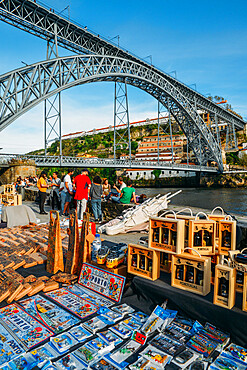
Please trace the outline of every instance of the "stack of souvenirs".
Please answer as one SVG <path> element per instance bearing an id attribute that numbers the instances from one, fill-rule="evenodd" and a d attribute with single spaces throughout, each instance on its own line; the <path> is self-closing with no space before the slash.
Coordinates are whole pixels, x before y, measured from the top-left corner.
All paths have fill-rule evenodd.
<path id="1" fill-rule="evenodd" d="M 5 370 L 16 369 L 29 370 L 33 368 L 47 370 L 58 369 L 62 370 L 69 369 L 115 370 L 120 369 L 140 370 L 187 369 L 238 369 L 243 370 L 247 368 L 247 349 L 230 342 L 230 336 L 208 323 L 203 326 L 199 323 L 178 316 L 177 312 L 157 306 L 149 316 L 142 312 L 134 309 L 126 303 L 120 304 L 121 295 L 109 298 L 109 289 L 112 276 L 98 271 L 87 264 L 79 280 L 79 284 L 56 291 L 56 295 L 37 295 L 31 298 L 22 300 L 19 305 L 15 304 L 0 309 L 0 343 L 1 347 L 0 362 L 0 369 Z M 91 289 L 94 285 L 94 281 L 99 278 L 105 281 L 104 288 L 100 294 Z M 83 277 L 83 273 L 92 268 L 89 282 L 90 290 L 81 284 Z M 123 282 L 120 276 L 119 284 Z"/>
<path id="2" fill-rule="evenodd" d="M 225 215 L 222 209 L 218 207 L 210 214 L 194 215 L 185 216 L 178 212 L 168 211 L 160 217 L 150 218 L 149 241 L 148 247 L 130 244 L 128 250 L 128 272 L 152 280 L 158 279 L 162 270 L 171 274 L 171 285 L 181 289 L 205 296 L 211 291 L 211 285 L 214 285 L 214 304 L 231 309 L 235 303 L 236 291 L 242 293 L 243 297 L 242 309 L 247 311 L 247 255 L 236 250 L 236 222 L 229 215 Z M 217 208 L 221 211 L 216 213 Z"/>
<path id="3" fill-rule="evenodd" d="M 21 205 L 22 203 L 22 196 L 21 194 L 17 194 L 16 191 L 15 185 L 7 184 L 8 185 L 3 185 L 3 189 L 4 189 L 2 194 L 0 194 L 0 205 L 1 203 L 5 206 L 14 206 Z M 0 220 L 1 222 L 1 218 L 0 216 Z"/>

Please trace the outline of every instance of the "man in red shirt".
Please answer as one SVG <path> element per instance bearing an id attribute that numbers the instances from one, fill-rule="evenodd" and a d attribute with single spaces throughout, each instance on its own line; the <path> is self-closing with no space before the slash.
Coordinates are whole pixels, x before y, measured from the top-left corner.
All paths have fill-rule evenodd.
<path id="1" fill-rule="evenodd" d="M 77 202 L 77 211 L 78 219 L 82 219 L 83 218 L 83 214 L 86 210 L 87 203 L 88 197 L 88 193 L 91 185 L 91 181 L 89 177 L 88 176 L 89 172 L 88 169 L 83 169 L 81 174 L 75 177 L 74 183 L 76 190 L 75 196 L 74 198 Z"/>

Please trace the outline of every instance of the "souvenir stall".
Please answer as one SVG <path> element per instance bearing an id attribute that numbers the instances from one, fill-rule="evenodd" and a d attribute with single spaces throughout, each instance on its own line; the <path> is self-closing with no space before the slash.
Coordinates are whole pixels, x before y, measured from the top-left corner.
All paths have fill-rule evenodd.
<path id="1" fill-rule="evenodd" d="M 232 246 L 232 240 L 228 248 L 234 253 L 231 260 L 218 260 L 215 269 L 214 284 L 218 285 L 213 296 L 210 292 L 211 272 L 210 252 L 219 250 L 214 242 L 216 238 L 216 221 L 210 221 L 210 227 L 202 226 L 196 218 L 191 231 L 187 233 L 188 245 L 183 242 L 188 222 L 176 222 L 170 218 L 150 221 L 151 246 L 147 247 L 131 244 L 127 247 L 121 243 L 117 245 L 107 242 L 100 247 L 96 245 L 95 228 L 85 213 L 81 231 L 79 231 L 76 211 L 71 213 L 68 230 L 61 229 L 58 212 L 51 211 L 49 225 L 31 225 L 2 230 L 0 237 L 1 286 L 0 291 L 1 306 L 0 311 L 0 369 L 47 369 L 109 369 L 222 369 L 247 369 L 247 350 L 243 346 L 246 334 L 245 326 L 247 313 L 233 307 L 237 267 L 232 262 L 241 264 L 241 257 Z M 242 309 L 246 310 L 246 273 L 239 287 L 244 298 Z M 112 272 L 122 264 L 128 269 L 128 277 Z M 171 263 L 171 275 L 160 269 L 161 261 L 165 265 Z M 232 320 L 234 324 L 229 324 L 230 332 L 224 331 L 220 316 L 228 323 Z M 170 258 L 160 259 L 160 253 L 168 253 Z M 223 237 L 224 245 L 233 239 Z M 239 320 L 242 324 L 242 333 L 238 332 Z M 97 262 L 91 263 L 92 256 Z"/>

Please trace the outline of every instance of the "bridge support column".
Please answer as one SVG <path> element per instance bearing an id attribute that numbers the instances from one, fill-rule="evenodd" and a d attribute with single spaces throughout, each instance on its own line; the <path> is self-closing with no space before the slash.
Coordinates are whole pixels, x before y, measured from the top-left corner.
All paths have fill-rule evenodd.
<path id="1" fill-rule="evenodd" d="M 160 148 L 161 147 L 160 143 L 161 137 L 162 134 L 166 135 L 170 135 L 171 145 L 172 164 L 173 162 L 174 164 L 174 150 L 173 143 L 172 128 L 171 115 L 169 103 L 169 97 L 168 100 L 168 108 L 165 108 L 163 104 L 161 104 L 158 100 L 158 142 L 157 146 L 158 158 L 158 163 L 160 163 L 160 156 L 161 152 L 167 149 L 166 147 Z"/>
<path id="2" fill-rule="evenodd" d="M 130 163 L 131 161 L 131 138 L 129 117 L 128 98 L 126 81 L 122 82 L 115 82 L 114 110 L 114 161 L 116 164 L 117 148 L 122 149 L 128 148 L 128 152 Z"/>
<path id="3" fill-rule="evenodd" d="M 50 142 L 59 141 L 59 148 L 60 164 L 61 166 L 62 148 L 62 135 L 61 112 L 61 93 L 59 92 L 49 99 L 46 99 L 44 103 L 44 137 L 45 155 L 47 155 L 47 148 Z M 47 59 L 56 58 L 58 57 L 57 28 L 57 25 L 54 23 L 54 38 L 47 40 Z"/>

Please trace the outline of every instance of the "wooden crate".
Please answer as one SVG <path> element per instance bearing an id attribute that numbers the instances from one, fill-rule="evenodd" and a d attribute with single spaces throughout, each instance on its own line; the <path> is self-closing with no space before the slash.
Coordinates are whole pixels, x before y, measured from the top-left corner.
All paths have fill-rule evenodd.
<path id="1" fill-rule="evenodd" d="M 216 265 L 220 263 L 220 256 L 218 255 L 215 255 L 211 256 L 211 284 L 214 285 L 215 273 L 215 269 Z"/>
<path id="2" fill-rule="evenodd" d="M 230 309 L 235 305 L 235 298 L 236 292 L 235 288 L 236 282 L 236 269 L 226 265 L 218 264 L 215 269 L 215 275 L 214 294 L 213 303 L 220 306 Z"/>
<path id="3" fill-rule="evenodd" d="M 224 219 L 219 221 L 219 235 L 218 252 L 219 254 L 228 256 L 228 252 L 236 249 L 236 221 L 232 221 Z"/>
<path id="4" fill-rule="evenodd" d="M 202 257 L 192 255 L 189 253 L 184 253 L 179 255 L 172 255 L 171 285 L 175 287 L 205 296 L 210 292 L 211 266 L 211 257 Z"/>
<path id="5" fill-rule="evenodd" d="M 178 214 L 176 214 L 176 216 L 172 213 L 168 213 L 164 216 L 167 218 L 175 218 L 179 220 L 183 220 L 185 221 L 184 228 L 184 247 L 188 247 L 189 245 L 189 221 L 195 219 L 195 216 L 190 216 Z"/>
<path id="6" fill-rule="evenodd" d="M 240 251 L 239 250 L 235 250 L 233 251 L 229 251 L 228 253 L 230 257 L 231 261 L 231 267 L 235 268 L 236 270 L 236 292 L 243 293 L 244 277 L 244 276 L 247 272 L 247 265 L 245 264 L 240 263 L 236 261 L 235 260 L 235 255 L 240 253 Z"/>
<path id="7" fill-rule="evenodd" d="M 202 219 L 189 220 L 189 247 L 197 251 L 201 255 L 215 255 L 215 244 L 216 226 L 216 222 L 212 220 Z M 192 250 L 190 253 L 195 254 Z"/>
<path id="8" fill-rule="evenodd" d="M 185 222 L 184 220 L 180 220 L 168 218 L 150 218 L 149 225 L 149 248 L 163 252 L 174 254 L 177 253 L 182 253 L 184 249 L 184 228 Z"/>
<path id="9" fill-rule="evenodd" d="M 15 195 L 7 194 L 2 194 L 2 201 L 3 203 L 7 203 L 8 206 L 14 206 L 21 205 L 22 203 L 22 196 L 19 194 L 13 194 Z"/>
<path id="10" fill-rule="evenodd" d="M 4 194 L 13 195 L 16 193 L 15 185 L 7 184 L 8 185 L 3 185 L 4 191 L 3 195 Z"/>
<path id="11" fill-rule="evenodd" d="M 172 255 L 169 253 L 164 252 L 160 252 L 160 271 L 166 272 L 167 273 L 171 273 L 171 269 Z"/>
<path id="12" fill-rule="evenodd" d="M 152 280 L 157 280 L 160 275 L 160 254 L 159 252 L 140 245 L 130 244 L 128 246 L 128 273 L 143 277 Z"/>
<path id="13" fill-rule="evenodd" d="M 243 297 L 242 308 L 243 311 L 247 311 L 247 272 L 245 272 L 244 275 L 243 293 Z"/>

